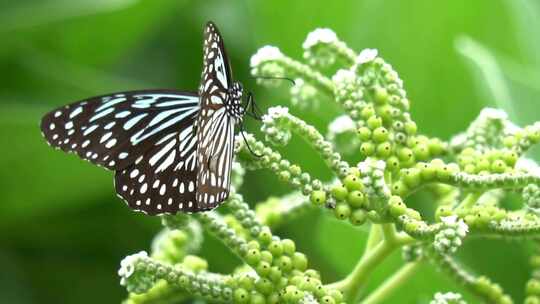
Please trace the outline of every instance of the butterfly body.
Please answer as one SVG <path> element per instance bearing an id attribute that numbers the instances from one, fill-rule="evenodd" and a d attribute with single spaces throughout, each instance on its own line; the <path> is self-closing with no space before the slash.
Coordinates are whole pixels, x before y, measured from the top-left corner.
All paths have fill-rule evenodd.
<path id="1" fill-rule="evenodd" d="M 201 84 L 197 93 L 174 90 L 149 90 L 122 92 L 86 99 L 54 110 L 44 116 L 41 123 L 42 132 L 49 144 L 64 151 L 76 153 L 80 157 L 93 163 L 115 171 L 115 191 L 132 209 L 150 214 L 175 213 L 179 211 L 194 212 L 213 209 L 225 200 L 229 194 L 234 142 L 234 126 L 241 121 L 245 111 L 242 105 L 242 84 L 233 81 L 221 36 L 215 25 L 210 22 L 206 25 L 203 52 L 203 68 Z"/>

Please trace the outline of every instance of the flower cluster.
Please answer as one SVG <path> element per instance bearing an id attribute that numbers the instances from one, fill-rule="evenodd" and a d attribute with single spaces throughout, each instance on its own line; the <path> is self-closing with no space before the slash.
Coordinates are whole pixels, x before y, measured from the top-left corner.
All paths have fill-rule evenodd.
<path id="1" fill-rule="evenodd" d="M 537 239 L 540 235 L 540 166 L 523 155 L 534 144 L 540 142 L 540 122 L 522 128 L 514 124 L 502 110 L 485 108 L 466 130 L 447 141 L 422 134 L 410 114 L 410 102 L 399 74 L 374 49 L 352 50 L 330 29 L 316 29 L 308 35 L 302 46 L 304 62 L 289 57 L 274 46 L 263 46 L 251 59 L 251 71 L 261 84 L 274 86 L 283 83 L 270 77 L 285 77 L 296 80 L 291 90 L 291 107 L 274 106 L 263 116 L 261 128 L 264 139 L 258 141 L 251 133 L 236 139 L 231 193 L 224 205 L 217 210 L 201 213 L 162 216 L 163 230 L 154 238 L 150 253 L 142 252 L 128 256 L 121 262 L 120 283 L 131 293 L 125 303 L 175 303 L 195 297 L 202 303 L 302 303 L 306 304 L 383 303 L 410 276 L 418 270 L 418 265 L 430 263 L 483 302 L 499 304 L 514 303 L 500 285 L 462 265 L 454 254 L 469 236 L 517 238 L 521 240 Z M 362 257 L 346 277 L 336 282 L 327 282 L 308 260 L 308 255 L 297 250 L 295 241 L 275 235 L 274 229 L 306 211 L 321 208 L 327 213 L 354 226 L 362 226 L 369 232 Z M 268 170 L 292 192 L 279 197 L 272 196 L 250 207 L 239 193 L 245 170 Z M 332 180 L 322 180 L 272 148 L 287 145 L 294 135 L 303 139 L 335 176 Z M 204 241 L 203 230 L 215 236 L 239 259 L 240 264 L 228 274 L 210 272 L 200 247 Z M 328 124 L 326 136 L 309 123 L 292 113 L 314 109 L 323 99 L 336 103 L 344 112 Z M 374 289 L 368 289 L 367 281 L 385 258 L 398 249 L 402 250 L 404 265 Z M 527 303 L 540 303 L 540 258 L 536 254 L 530 262 L 534 272 L 526 287 Z M 435 293 L 431 304 L 465 304 L 460 293 Z M 424 192 L 429 194 L 432 213 L 412 207 L 413 193 Z M 504 201 L 509 193 L 521 193 L 522 208 L 507 209 Z M 343 159 L 356 159 L 351 165 Z"/>
<path id="2" fill-rule="evenodd" d="M 442 217 L 441 220 L 443 225 L 442 226 L 435 236 L 433 247 L 442 254 L 455 253 L 458 248 L 462 245 L 462 241 L 465 237 L 468 231 L 468 227 L 462 219 L 458 219 L 456 215 L 450 215 L 452 216 Z"/>

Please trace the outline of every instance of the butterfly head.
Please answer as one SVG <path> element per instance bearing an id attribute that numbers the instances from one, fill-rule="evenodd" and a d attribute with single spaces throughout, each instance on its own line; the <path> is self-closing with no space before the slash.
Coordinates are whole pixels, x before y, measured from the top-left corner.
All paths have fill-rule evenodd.
<path id="1" fill-rule="evenodd" d="M 238 82 L 234 82 L 229 90 L 229 102 L 226 104 L 228 112 L 238 121 L 241 121 L 245 111 L 242 105 L 243 88 L 242 84 Z"/>

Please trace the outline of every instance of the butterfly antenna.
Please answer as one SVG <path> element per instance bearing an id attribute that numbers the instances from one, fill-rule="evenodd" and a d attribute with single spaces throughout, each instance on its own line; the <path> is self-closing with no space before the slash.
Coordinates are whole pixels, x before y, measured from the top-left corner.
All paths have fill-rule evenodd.
<path id="1" fill-rule="evenodd" d="M 262 120 L 261 116 L 259 113 L 261 112 L 254 100 L 253 95 L 250 91 L 249 93 L 248 91 L 247 104 L 245 108 L 247 113 L 253 118 L 260 121 Z"/>
<path id="2" fill-rule="evenodd" d="M 289 81 L 293 84 L 291 85 L 295 85 L 296 84 L 294 80 L 290 78 L 286 77 L 268 76 L 252 76 L 253 79 L 270 79 L 287 80 Z"/>
<path id="3" fill-rule="evenodd" d="M 258 158 L 261 158 L 263 155 L 256 154 L 251 148 L 245 136 L 244 131 L 243 123 L 240 123 L 240 132 L 246 145 L 246 146 L 252 155 Z"/>

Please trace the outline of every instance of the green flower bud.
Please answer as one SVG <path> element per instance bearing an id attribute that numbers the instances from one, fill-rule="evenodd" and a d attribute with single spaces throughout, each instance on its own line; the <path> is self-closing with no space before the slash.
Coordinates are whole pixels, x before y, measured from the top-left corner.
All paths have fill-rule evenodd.
<path id="1" fill-rule="evenodd" d="M 405 123 L 405 130 L 408 135 L 415 135 L 417 131 L 417 127 L 416 123 L 412 121 L 409 121 Z"/>
<path id="2" fill-rule="evenodd" d="M 411 168 L 404 171 L 404 173 L 403 180 L 408 187 L 413 189 L 417 187 L 421 184 L 421 172 L 419 169 L 415 168 Z"/>
<path id="3" fill-rule="evenodd" d="M 281 242 L 283 249 L 284 254 L 288 255 L 292 255 L 295 251 L 296 249 L 295 244 L 292 240 L 288 239 L 283 239 Z"/>
<path id="4" fill-rule="evenodd" d="M 341 185 L 337 185 L 333 187 L 331 191 L 332 195 L 336 200 L 341 201 L 345 200 L 348 194 L 347 188 Z"/>
<path id="5" fill-rule="evenodd" d="M 342 220 L 346 219 L 350 216 L 351 210 L 349 206 L 347 204 L 343 203 L 338 203 L 335 209 L 334 210 L 335 217 Z"/>
<path id="6" fill-rule="evenodd" d="M 351 174 L 351 175 L 346 176 L 343 182 L 348 191 L 362 190 L 363 187 L 362 182 L 361 182 L 359 177 Z"/>
<path id="7" fill-rule="evenodd" d="M 272 234 L 269 228 L 264 226 L 258 236 L 258 240 L 263 244 L 268 244 L 271 242 L 272 238 Z"/>
<path id="8" fill-rule="evenodd" d="M 348 196 L 347 201 L 349 204 L 351 206 L 355 208 L 359 208 L 365 205 L 365 197 L 362 192 L 358 191 L 351 191 Z"/>
<path id="9" fill-rule="evenodd" d="M 259 250 L 257 249 L 251 249 L 247 251 L 246 258 L 245 258 L 247 263 L 251 265 L 255 265 L 258 264 L 261 259 L 261 255 Z"/>
<path id="10" fill-rule="evenodd" d="M 283 253 L 283 247 L 280 241 L 272 241 L 268 247 L 268 249 L 272 254 L 274 257 L 278 257 L 282 255 Z"/>
<path id="11" fill-rule="evenodd" d="M 417 159 L 421 161 L 425 161 L 425 160 L 429 159 L 430 155 L 428 146 L 424 144 L 417 144 L 413 149 L 413 151 L 415 159 Z"/>
<path id="12" fill-rule="evenodd" d="M 367 219 L 367 212 L 361 209 L 360 209 L 353 211 L 350 217 L 350 220 L 353 225 L 357 225 L 357 226 L 361 225 L 365 223 Z"/>
<path id="13" fill-rule="evenodd" d="M 283 255 L 278 260 L 278 265 L 283 272 L 288 272 L 292 270 L 293 268 L 293 266 L 291 258 L 287 256 Z"/>
<path id="14" fill-rule="evenodd" d="M 371 137 L 372 133 L 370 129 L 366 127 L 360 127 L 357 132 L 360 140 L 364 142 L 364 141 L 368 141 Z"/>
<path id="15" fill-rule="evenodd" d="M 256 268 L 256 271 L 259 275 L 264 276 L 268 276 L 270 272 L 271 265 L 268 262 L 264 261 L 260 261 Z"/>
<path id="16" fill-rule="evenodd" d="M 234 295 L 235 303 L 248 303 L 249 299 L 249 294 L 245 289 L 239 288 L 234 291 Z"/>
<path id="17" fill-rule="evenodd" d="M 310 196 L 310 200 L 314 205 L 319 206 L 323 206 L 326 202 L 326 192 L 322 191 L 313 191 Z"/>
<path id="18" fill-rule="evenodd" d="M 390 156 L 392 152 L 392 146 L 389 142 L 385 142 L 378 145 L 377 146 L 377 155 L 383 158 L 386 158 Z"/>
<path id="19" fill-rule="evenodd" d="M 393 196 L 389 199 L 388 203 L 389 211 L 392 216 L 392 217 L 397 218 L 401 215 L 405 214 L 407 208 L 400 196 Z"/>
<path id="20" fill-rule="evenodd" d="M 336 303 L 334 299 L 330 296 L 325 296 L 321 299 L 321 303 L 328 304 L 334 304 Z"/>
<path id="21" fill-rule="evenodd" d="M 375 147 L 373 143 L 369 142 L 363 142 L 360 147 L 360 151 L 363 156 L 372 156 L 375 151 Z"/>
<path id="22" fill-rule="evenodd" d="M 301 271 L 305 271 L 307 269 L 308 263 L 306 256 L 304 254 L 297 252 L 295 252 L 292 257 L 292 262 L 294 269 Z"/>
<path id="23" fill-rule="evenodd" d="M 367 126 L 372 130 L 376 130 L 374 129 L 378 128 L 382 126 L 382 120 L 380 117 L 372 116 L 367 120 Z"/>
<path id="24" fill-rule="evenodd" d="M 374 90 L 373 95 L 375 103 L 384 104 L 388 102 L 389 95 L 385 88 L 380 87 L 376 87 Z"/>
<path id="25" fill-rule="evenodd" d="M 373 132 L 373 140 L 377 143 L 387 142 L 389 136 L 388 131 L 387 129 L 383 127 L 378 127 L 380 128 L 376 128 Z"/>

